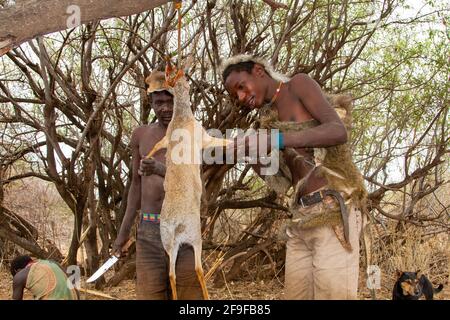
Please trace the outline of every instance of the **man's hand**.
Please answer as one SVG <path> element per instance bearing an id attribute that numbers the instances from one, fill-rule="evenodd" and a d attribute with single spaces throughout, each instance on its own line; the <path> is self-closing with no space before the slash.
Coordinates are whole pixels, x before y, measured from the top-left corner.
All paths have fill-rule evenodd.
<path id="1" fill-rule="evenodd" d="M 123 235 L 119 233 L 119 234 L 113 245 L 112 252 L 113 255 L 117 254 L 121 257 L 124 253 L 126 256 L 126 251 L 122 251 L 122 249 L 125 245 L 129 239 L 129 236 Z"/>
<path id="2" fill-rule="evenodd" d="M 235 138 L 234 141 L 227 146 L 227 152 L 233 151 L 236 159 L 239 160 L 243 159 L 245 157 L 258 158 L 266 156 L 270 153 L 271 149 L 271 138 L 269 134 L 263 133 L 251 135 L 248 136 Z"/>
<path id="3" fill-rule="evenodd" d="M 140 162 L 140 166 L 138 171 L 139 175 L 144 176 L 148 176 L 154 174 L 160 175 L 160 176 L 164 177 L 166 169 L 165 165 L 162 163 L 158 161 L 153 158 L 149 158 L 147 159 L 142 159 Z"/>

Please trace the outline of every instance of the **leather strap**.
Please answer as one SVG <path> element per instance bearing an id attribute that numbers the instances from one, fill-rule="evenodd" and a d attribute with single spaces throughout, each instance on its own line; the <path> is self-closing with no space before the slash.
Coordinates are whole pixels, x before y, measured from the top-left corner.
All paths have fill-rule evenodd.
<path id="1" fill-rule="evenodd" d="M 321 190 L 305 196 L 299 198 L 298 203 L 301 207 L 305 207 L 310 206 L 323 201 L 326 196 L 330 196 L 334 198 L 338 201 L 340 207 L 341 215 L 343 223 L 345 240 L 349 243 L 349 228 L 348 211 L 343 198 L 341 194 L 334 190 Z"/>

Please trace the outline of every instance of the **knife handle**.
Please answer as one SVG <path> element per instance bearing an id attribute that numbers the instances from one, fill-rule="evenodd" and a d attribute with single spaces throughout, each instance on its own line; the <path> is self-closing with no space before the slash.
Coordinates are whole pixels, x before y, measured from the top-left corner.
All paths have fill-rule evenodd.
<path id="1" fill-rule="evenodd" d="M 134 242 L 133 239 L 130 238 L 125 244 L 122 248 L 122 251 L 127 251 L 129 248 L 133 243 Z"/>
<path id="2" fill-rule="evenodd" d="M 127 251 L 129 248 L 133 243 L 134 242 L 133 239 L 130 238 L 122 247 L 119 252 L 114 253 L 115 256 L 119 258 L 121 257 L 123 252 Z"/>

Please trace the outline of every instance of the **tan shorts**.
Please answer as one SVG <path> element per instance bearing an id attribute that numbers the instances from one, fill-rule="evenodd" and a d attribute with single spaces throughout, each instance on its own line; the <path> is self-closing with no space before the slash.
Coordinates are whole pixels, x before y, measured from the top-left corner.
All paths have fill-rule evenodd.
<path id="1" fill-rule="evenodd" d="M 303 300 L 338 300 L 357 299 L 358 278 L 359 270 L 359 240 L 362 227 L 362 221 L 361 212 L 352 205 L 348 205 L 349 219 L 349 237 L 352 248 L 351 252 L 345 249 L 330 226 L 317 227 L 305 230 L 291 227 L 287 244 L 285 278 L 285 298 L 292 300 L 296 299 Z"/>

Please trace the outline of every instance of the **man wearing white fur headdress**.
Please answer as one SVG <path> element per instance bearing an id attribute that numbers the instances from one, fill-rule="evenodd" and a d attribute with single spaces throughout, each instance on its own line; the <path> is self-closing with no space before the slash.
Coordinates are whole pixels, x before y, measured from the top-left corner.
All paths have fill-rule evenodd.
<path id="1" fill-rule="evenodd" d="M 339 226 L 324 223 L 307 228 L 302 223 L 292 224 L 287 229 L 287 245 L 285 279 L 285 295 L 287 299 L 357 299 L 359 263 L 359 238 L 362 222 L 359 207 L 351 202 L 351 197 L 340 190 L 330 188 L 330 181 L 320 168 L 314 150 L 325 149 L 345 144 L 347 140 L 346 128 L 336 111 L 330 104 L 317 83 L 306 74 L 297 74 L 290 79 L 276 72 L 268 62 L 262 59 L 248 55 L 239 55 L 223 61 L 221 69 L 226 90 L 235 101 L 244 107 L 257 109 L 268 106 L 277 111 L 279 122 L 302 123 L 314 121 L 315 125 L 303 130 L 281 132 L 275 140 L 277 145 L 271 146 L 271 138 L 267 134 L 267 143 L 269 149 L 292 150 L 299 156 L 290 159 L 285 157 L 290 171 L 293 186 L 302 185 L 295 197 L 295 215 L 299 214 L 297 221 L 307 221 L 308 216 L 340 209 Z M 258 135 L 246 137 L 238 146 L 238 139 L 234 144 L 235 149 L 244 149 L 250 154 L 258 145 Z M 345 230 L 345 237 L 339 238 L 339 230 Z"/>

